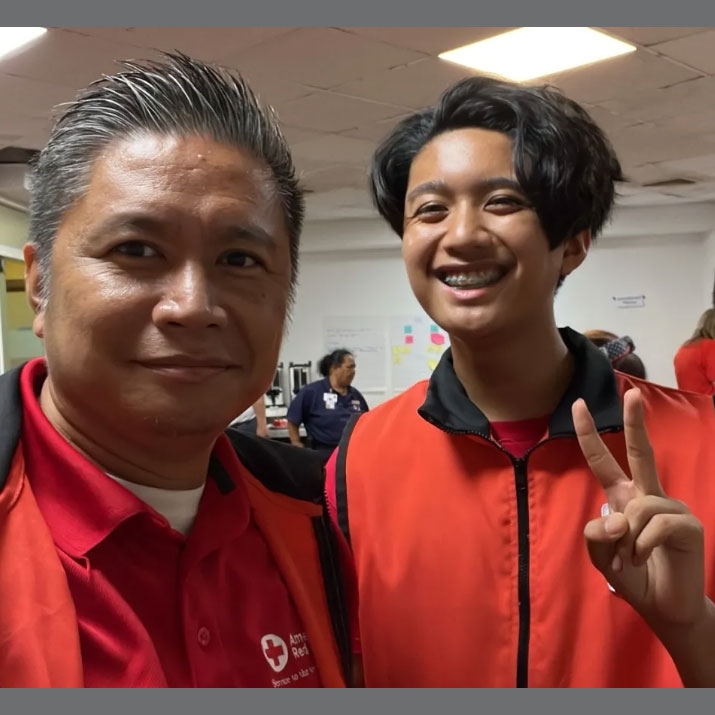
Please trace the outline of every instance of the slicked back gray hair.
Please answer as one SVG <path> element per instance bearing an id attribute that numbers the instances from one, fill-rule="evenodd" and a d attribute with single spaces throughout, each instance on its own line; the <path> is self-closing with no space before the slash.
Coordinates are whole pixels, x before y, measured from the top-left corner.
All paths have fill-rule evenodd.
<path id="1" fill-rule="evenodd" d="M 304 216 L 304 195 L 298 184 L 290 151 L 272 109 L 263 106 L 240 75 L 197 61 L 179 53 L 166 54 L 164 61 L 122 62 L 123 71 L 111 76 L 104 76 L 79 93 L 75 100 L 69 103 L 53 127 L 47 144 L 32 165 L 29 239 L 37 252 L 44 303 L 47 299 L 53 241 L 63 216 L 86 191 L 93 161 L 106 146 L 119 139 L 142 133 L 177 136 L 205 136 L 215 141 L 242 149 L 268 165 L 274 177 L 283 207 L 290 240 L 291 268 L 291 294 L 297 277 L 299 240 Z"/>

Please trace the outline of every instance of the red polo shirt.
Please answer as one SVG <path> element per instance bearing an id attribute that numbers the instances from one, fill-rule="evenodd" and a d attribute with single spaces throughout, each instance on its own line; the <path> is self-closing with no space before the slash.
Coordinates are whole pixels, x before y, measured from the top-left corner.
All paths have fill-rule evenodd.
<path id="1" fill-rule="evenodd" d="M 172 528 L 164 518 L 81 456 L 47 421 L 36 399 L 46 374 L 43 360 L 34 360 L 22 369 L 21 387 L 24 409 L 22 441 L 28 479 L 63 563 L 77 612 L 86 687 L 320 687 L 319 679 L 302 624 L 263 537 L 251 519 L 250 507 L 240 476 L 242 468 L 226 436 L 218 440 L 213 453 L 215 466 L 206 484 L 192 529 L 186 538 Z"/>

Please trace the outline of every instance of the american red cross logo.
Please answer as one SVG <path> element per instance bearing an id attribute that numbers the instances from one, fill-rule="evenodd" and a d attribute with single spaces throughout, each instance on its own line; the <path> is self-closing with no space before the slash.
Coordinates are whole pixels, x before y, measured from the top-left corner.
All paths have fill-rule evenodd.
<path id="1" fill-rule="evenodd" d="M 281 637 L 274 634 L 266 634 L 261 639 L 261 645 L 262 651 L 270 667 L 276 672 L 280 672 L 285 668 L 288 661 L 288 649 L 286 643 Z"/>

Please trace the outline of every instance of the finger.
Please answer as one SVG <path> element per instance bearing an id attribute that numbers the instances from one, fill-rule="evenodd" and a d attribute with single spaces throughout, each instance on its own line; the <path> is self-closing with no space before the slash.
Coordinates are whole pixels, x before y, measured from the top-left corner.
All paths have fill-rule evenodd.
<path id="1" fill-rule="evenodd" d="M 587 523 L 584 529 L 584 536 L 589 555 L 594 566 L 606 576 L 614 570 L 613 565 L 614 558 L 617 554 L 618 541 L 628 533 L 628 521 L 623 513 L 613 513 L 605 517 L 595 519 Z"/>
<path id="2" fill-rule="evenodd" d="M 645 494 L 664 496 L 657 474 L 654 455 L 645 424 L 644 412 L 641 391 L 634 387 L 624 394 L 624 429 L 628 463 L 633 481 L 636 487 Z"/>
<path id="3" fill-rule="evenodd" d="M 659 515 L 672 514 L 677 515 L 690 514 L 688 509 L 682 502 L 651 495 L 633 499 L 626 504 L 623 514 L 628 524 L 627 533 L 619 542 L 617 546 L 617 552 L 624 563 L 636 565 L 634 545 L 641 533 L 653 518 Z"/>
<path id="4" fill-rule="evenodd" d="M 572 405 L 572 414 L 576 435 L 581 449 L 589 468 L 602 486 L 606 490 L 621 483 L 630 481 L 604 443 L 597 431 L 593 420 L 583 399 L 579 399 Z"/>
<path id="5" fill-rule="evenodd" d="M 685 553 L 693 552 L 703 554 L 703 529 L 701 524 L 691 513 L 660 513 L 653 516 L 643 529 L 635 540 L 634 549 L 633 565 L 638 566 L 645 564 L 656 547 L 665 546 L 673 550 Z"/>

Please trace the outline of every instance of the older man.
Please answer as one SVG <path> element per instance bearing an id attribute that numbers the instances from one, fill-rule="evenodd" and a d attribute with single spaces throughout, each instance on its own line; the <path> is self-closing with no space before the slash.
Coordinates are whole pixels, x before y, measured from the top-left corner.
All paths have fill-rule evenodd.
<path id="1" fill-rule="evenodd" d="M 341 686 L 344 680 L 345 634 L 341 589 L 333 566 L 333 544 L 322 504 L 322 469 L 314 454 L 238 434 L 225 435 L 222 428 L 263 394 L 272 379 L 295 279 L 303 200 L 287 145 L 271 112 L 262 108 L 243 79 L 178 54 L 158 63 L 125 63 L 124 71 L 91 85 L 62 113 L 34 167 L 29 243 L 25 249 L 27 288 L 35 314 L 34 331 L 44 342 L 46 356 L 0 378 L 0 686 L 268 686 Z"/>

